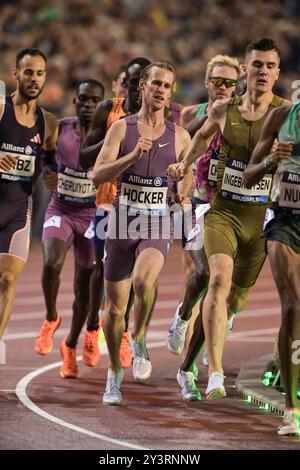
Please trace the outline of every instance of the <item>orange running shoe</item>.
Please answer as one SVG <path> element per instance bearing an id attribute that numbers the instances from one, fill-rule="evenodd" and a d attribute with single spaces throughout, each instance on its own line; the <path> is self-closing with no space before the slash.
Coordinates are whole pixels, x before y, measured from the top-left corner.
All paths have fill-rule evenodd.
<path id="1" fill-rule="evenodd" d="M 94 367 L 98 362 L 100 358 L 100 353 L 98 345 L 98 338 L 100 329 L 98 328 L 97 330 L 91 331 L 86 330 L 85 333 L 84 337 L 83 352 L 83 361 L 87 366 Z"/>
<path id="2" fill-rule="evenodd" d="M 58 314 L 56 321 L 51 321 L 45 320 L 41 328 L 38 336 L 35 341 L 35 353 L 42 355 L 47 355 L 52 351 L 53 347 L 53 337 L 55 332 L 61 323 L 61 318 Z"/>
<path id="3" fill-rule="evenodd" d="M 132 362 L 132 354 L 130 346 L 130 341 L 128 332 L 124 332 L 122 338 L 120 346 L 119 355 L 120 360 L 122 368 L 127 368 L 131 366 Z"/>
<path id="4" fill-rule="evenodd" d="M 60 346 L 61 358 L 62 356 L 63 363 L 61 367 L 60 372 L 61 377 L 66 378 L 77 378 L 78 373 L 78 369 L 76 357 L 76 348 L 69 348 L 66 344 L 66 339 L 65 339 L 61 342 Z"/>

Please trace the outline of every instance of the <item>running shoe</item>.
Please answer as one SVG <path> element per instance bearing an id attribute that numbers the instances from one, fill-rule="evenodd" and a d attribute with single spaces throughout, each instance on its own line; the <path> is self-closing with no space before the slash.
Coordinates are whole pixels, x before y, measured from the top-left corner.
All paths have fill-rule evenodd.
<path id="1" fill-rule="evenodd" d="M 191 368 L 191 372 L 193 373 L 194 377 L 194 381 L 196 382 L 198 381 L 199 371 L 197 366 L 195 362 L 194 362 Z"/>
<path id="2" fill-rule="evenodd" d="M 60 351 L 63 362 L 62 367 L 61 365 L 60 373 L 61 377 L 66 378 L 77 378 L 78 374 L 78 369 L 76 355 L 76 348 L 69 348 L 66 344 L 66 339 L 65 339 L 61 342 L 60 347 Z"/>
<path id="3" fill-rule="evenodd" d="M 122 397 L 120 389 L 121 383 L 123 379 L 124 373 L 122 368 L 120 372 L 113 372 L 110 368 L 108 371 L 107 377 L 107 381 L 104 395 L 103 396 L 103 403 L 107 405 L 120 405 L 122 401 Z"/>
<path id="4" fill-rule="evenodd" d="M 61 317 L 58 315 L 56 320 L 52 321 L 45 320 L 41 328 L 38 336 L 35 341 L 35 353 L 42 355 L 47 355 L 52 351 L 53 347 L 53 339 L 55 331 L 57 330 L 61 323 Z"/>
<path id="5" fill-rule="evenodd" d="M 195 384 L 194 373 L 189 371 L 178 370 L 177 377 L 177 381 L 181 389 L 183 400 L 188 401 L 200 401 L 201 399 L 201 395 L 197 388 Z"/>
<path id="6" fill-rule="evenodd" d="M 136 381 L 143 381 L 147 380 L 150 376 L 152 371 L 152 366 L 146 346 L 144 338 L 142 341 L 136 342 L 132 340 L 131 345 L 133 357 L 133 375 Z"/>
<path id="7" fill-rule="evenodd" d="M 226 392 L 224 386 L 224 378 L 225 378 L 223 374 L 216 372 L 214 372 L 210 374 L 208 383 L 206 391 L 206 399 L 211 400 L 221 398 L 226 396 Z"/>
<path id="8" fill-rule="evenodd" d="M 278 434 L 281 435 L 293 435 L 300 436 L 300 409 L 298 408 L 286 408 L 284 412 L 283 423 L 279 426 L 278 430 Z"/>
<path id="9" fill-rule="evenodd" d="M 168 331 L 168 341 L 167 345 L 169 351 L 177 355 L 181 354 L 184 347 L 185 339 L 186 334 L 190 319 L 186 321 L 180 318 L 179 314 L 179 310 L 183 303 L 180 303 L 177 308 L 172 324 Z"/>
<path id="10" fill-rule="evenodd" d="M 100 353 L 98 345 L 99 327 L 98 330 L 89 331 L 87 330 L 85 331 L 83 347 L 83 361 L 87 366 L 94 367 L 98 362 L 100 358 Z"/>
<path id="11" fill-rule="evenodd" d="M 130 346 L 130 340 L 128 332 L 124 332 L 122 338 L 120 346 L 119 355 L 120 360 L 122 368 L 127 368 L 131 366 L 132 362 L 132 354 Z"/>

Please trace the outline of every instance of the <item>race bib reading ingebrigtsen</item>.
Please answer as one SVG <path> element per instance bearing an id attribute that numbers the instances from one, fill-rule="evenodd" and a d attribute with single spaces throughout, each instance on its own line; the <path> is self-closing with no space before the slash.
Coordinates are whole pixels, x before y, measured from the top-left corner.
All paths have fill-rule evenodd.
<path id="1" fill-rule="evenodd" d="M 137 213 L 141 213 L 155 215 L 165 215 L 167 211 L 168 207 L 167 203 L 168 183 L 167 177 L 144 177 L 125 173 L 123 177 L 121 185 L 121 190 L 119 203 L 120 205 L 120 209 L 128 209 L 128 213 L 133 215 Z"/>
<path id="2" fill-rule="evenodd" d="M 266 203 L 268 202 L 272 181 L 272 175 L 268 174 L 257 184 L 249 189 L 246 188 L 243 183 L 243 173 L 247 165 L 239 160 L 229 159 L 227 161 L 222 183 L 221 192 L 223 198 L 242 202 L 261 203 Z"/>

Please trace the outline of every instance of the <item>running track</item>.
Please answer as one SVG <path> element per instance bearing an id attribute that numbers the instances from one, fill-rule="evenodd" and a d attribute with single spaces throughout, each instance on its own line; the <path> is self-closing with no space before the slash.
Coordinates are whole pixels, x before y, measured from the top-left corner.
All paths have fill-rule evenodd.
<path id="1" fill-rule="evenodd" d="M 300 441 L 295 438 L 279 437 L 276 432 L 280 418 L 247 404 L 236 392 L 234 382 L 243 362 L 271 352 L 279 323 L 279 302 L 268 265 L 264 269 L 254 290 L 247 308 L 235 322 L 234 333 L 226 344 L 224 360 L 228 396 L 221 400 L 211 402 L 183 403 L 175 377 L 181 359 L 169 353 L 165 347 L 168 328 L 182 291 L 182 272 L 179 248 L 174 245 L 160 279 L 158 299 L 147 340 L 153 365 L 153 374 L 146 384 L 138 384 L 133 379 L 131 369 L 127 369 L 122 388 L 123 404 L 119 407 L 108 407 L 102 404 L 102 395 L 105 385 L 107 365 L 107 356 L 104 351 L 98 366 L 92 370 L 79 362 L 79 378 L 75 380 L 62 379 L 59 375 L 60 360 L 59 343 L 68 330 L 71 315 L 73 262 L 71 253 L 68 257 L 63 272 L 58 305 L 63 317 L 63 322 L 55 337 L 55 347 L 48 357 L 37 356 L 33 350 L 34 339 L 38 332 L 44 315 L 44 308 L 40 282 L 42 257 L 39 246 L 32 250 L 29 261 L 19 280 L 13 314 L 4 338 L 7 349 L 6 365 L 0 365 L 0 449 L 97 449 L 106 450 L 155 449 L 175 450 L 218 449 L 300 449 Z M 206 369 L 200 366 L 200 391 L 204 393 L 206 382 Z M 77 351 L 80 356 L 82 344 L 80 340 Z"/>

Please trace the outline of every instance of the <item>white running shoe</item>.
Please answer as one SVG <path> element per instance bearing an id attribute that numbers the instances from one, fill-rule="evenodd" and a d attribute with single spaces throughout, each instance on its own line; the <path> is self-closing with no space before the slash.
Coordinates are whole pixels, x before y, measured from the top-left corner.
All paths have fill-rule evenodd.
<path id="1" fill-rule="evenodd" d="M 284 412 L 283 423 L 279 426 L 278 430 L 278 434 L 281 435 L 293 435 L 300 436 L 300 409 L 298 408 L 291 408 L 293 409 L 286 408 Z"/>
<path id="2" fill-rule="evenodd" d="M 197 388 L 195 384 L 194 376 L 194 372 L 178 370 L 177 377 L 177 381 L 181 389 L 183 400 L 188 401 L 200 401 L 201 399 L 201 395 Z"/>
<path id="3" fill-rule="evenodd" d="M 104 396 L 103 394 L 103 403 L 107 405 L 120 405 L 122 401 L 122 396 L 120 390 L 121 383 L 123 379 L 124 373 L 122 368 L 120 372 L 114 372 L 110 369 L 108 369 L 107 380 Z"/>
<path id="4" fill-rule="evenodd" d="M 179 310 L 183 303 L 180 303 L 177 308 L 172 324 L 168 331 L 168 342 L 167 346 L 169 351 L 177 355 L 181 354 L 184 346 L 186 333 L 190 320 L 185 321 L 180 318 L 179 314 Z"/>
<path id="5" fill-rule="evenodd" d="M 144 338 L 142 341 L 137 342 L 131 341 L 131 346 L 133 357 L 133 375 L 135 380 L 139 381 L 143 381 L 147 380 L 150 376 L 152 371 L 152 366 L 146 346 Z"/>
<path id="6" fill-rule="evenodd" d="M 224 397 L 226 396 L 226 392 L 224 386 L 224 378 L 225 378 L 223 374 L 216 372 L 214 372 L 210 374 L 208 383 L 206 391 L 206 399 L 212 400 Z"/>

